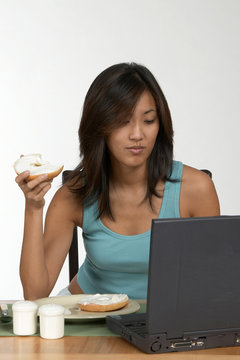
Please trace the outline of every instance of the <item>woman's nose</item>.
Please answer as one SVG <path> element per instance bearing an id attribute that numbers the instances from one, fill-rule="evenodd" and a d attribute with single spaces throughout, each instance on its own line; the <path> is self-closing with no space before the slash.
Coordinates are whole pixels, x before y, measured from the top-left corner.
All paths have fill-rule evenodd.
<path id="1" fill-rule="evenodd" d="M 129 135 L 130 140 L 138 140 L 136 141 L 142 140 L 143 136 L 142 129 L 140 125 L 138 124 L 133 124 L 131 127 Z"/>

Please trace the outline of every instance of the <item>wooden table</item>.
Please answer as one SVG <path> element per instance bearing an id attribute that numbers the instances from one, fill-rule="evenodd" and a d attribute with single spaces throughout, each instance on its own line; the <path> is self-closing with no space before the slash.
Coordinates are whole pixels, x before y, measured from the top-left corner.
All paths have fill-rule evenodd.
<path id="1" fill-rule="evenodd" d="M 126 341 L 118 337 L 104 336 L 68 337 L 66 336 L 61 339 L 53 340 L 47 340 L 37 336 L 33 337 L 18 337 L 0 337 L 0 360 L 70 360 L 84 359 L 88 360 L 92 359 L 97 360 L 126 360 L 131 359 L 140 360 L 144 359 L 180 360 L 240 360 L 240 347 L 222 348 L 184 352 L 163 354 L 145 354 Z"/>
<path id="2" fill-rule="evenodd" d="M 66 360 L 84 359 L 88 360 L 92 359 L 97 360 L 123 360 L 131 359 L 140 360 L 144 359 L 181 360 L 235 360 L 240 359 L 240 348 L 238 347 L 203 350 L 198 350 L 185 352 L 162 354 L 147 354 L 143 353 L 121 338 L 115 337 L 66 337 L 56 340 L 46 340 L 39 337 L 0 337 L 0 360 L 33 360 L 37 359 L 46 360 Z"/>

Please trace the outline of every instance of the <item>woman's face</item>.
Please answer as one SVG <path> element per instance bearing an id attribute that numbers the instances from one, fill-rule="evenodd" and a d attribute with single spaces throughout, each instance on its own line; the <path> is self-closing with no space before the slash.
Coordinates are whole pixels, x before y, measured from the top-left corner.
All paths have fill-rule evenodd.
<path id="1" fill-rule="evenodd" d="M 145 164 L 153 149 L 159 129 L 159 121 L 155 102 L 150 92 L 145 91 L 141 96 L 137 103 L 132 117 L 122 126 L 112 131 L 110 135 L 107 137 L 106 141 L 109 151 L 112 165 L 119 164 L 131 167 L 141 166 L 141 165 Z"/>

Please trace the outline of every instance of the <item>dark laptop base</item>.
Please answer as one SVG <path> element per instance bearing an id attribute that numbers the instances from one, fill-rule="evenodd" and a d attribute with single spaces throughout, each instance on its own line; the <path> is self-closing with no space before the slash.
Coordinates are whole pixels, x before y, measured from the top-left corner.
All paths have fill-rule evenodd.
<path id="1" fill-rule="evenodd" d="M 146 353 L 162 353 L 178 351 L 197 350 L 240 345 L 240 288 L 239 284 L 240 264 L 240 216 L 221 216 L 217 217 L 199 218 L 157 219 L 152 221 L 148 280 L 147 309 L 146 314 L 134 314 L 106 317 L 107 326 L 112 330 Z"/>
<path id="2" fill-rule="evenodd" d="M 205 349 L 220 347 L 225 347 L 240 346 L 240 329 L 230 329 L 214 331 L 207 334 L 205 330 L 202 334 L 198 332 L 190 334 L 186 332 L 182 338 L 172 339 L 167 338 L 166 334 L 147 335 L 136 333 L 136 327 L 144 328 L 143 324 L 146 318 L 146 314 L 128 314 L 130 315 L 114 316 L 107 316 L 106 321 L 108 328 L 115 333 L 121 336 L 126 340 L 138 348 L 146 353 L 161 353 L 185 351 Z"/>

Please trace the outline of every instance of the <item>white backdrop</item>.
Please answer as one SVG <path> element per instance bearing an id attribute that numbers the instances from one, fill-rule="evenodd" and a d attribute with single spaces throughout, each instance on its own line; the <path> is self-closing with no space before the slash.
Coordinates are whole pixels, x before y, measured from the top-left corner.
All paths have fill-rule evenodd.
<path id="1" fill-rule="evenodd" d="M 146 65 L 157 78 L 168 100 L 172 115 L 175 132 L 175 158 L 193 167 L 210 169 L 220 198 L 222 214 L 240 214 L 240 193 L 238 188 L 240 175 L 239 148 L 240 46 L 240 0 L 234 0 L 94 0 L 0 0 L 0 68 L 1 170 L 1 200 L 0 215 L 1 247 L 0 274 L 1 278 L 0 299 L 22 299 L 22 290 L 19 277 L 19 264 L 23 227 L 24 201 L 23 196 L 16 184 L 12 163 L 23 153 L 41 152 L 47 160 L 63 161 L 66 170 L 72 168 L 78 163 L 78 144 L 77 131 L 83 102 L 87 89 L 100 71 L 115 63 L 126 61 L 134 61 Z M 68 283 L 68 269 L 65 264 L 52 295 Z M 47 197 L 47 205 L 60 183 L 59 176 Z M 84 250 L 80 240 L 80 258 L 84 258 Z"/>

